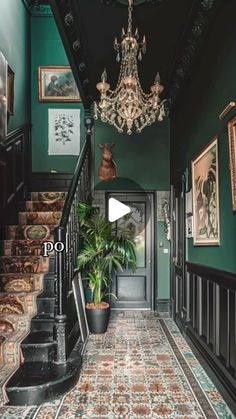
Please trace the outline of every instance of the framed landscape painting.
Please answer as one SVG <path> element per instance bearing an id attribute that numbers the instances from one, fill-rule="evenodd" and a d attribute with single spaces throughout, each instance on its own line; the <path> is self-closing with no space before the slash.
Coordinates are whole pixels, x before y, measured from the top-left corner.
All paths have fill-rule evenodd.
<path id="1" fill-rule="evenodd" d="M 236 116 L 228 122 L 228 126 L 229 144 L 230 164 L 231 183 L 232 195 L 232 203 L 233 211 L 236 211 Z"/>
<path id="2" fill-rule="evenodd" d="M 193 241 L 194 245 L 219 245 L 220 241 L 219 209 L 219 186 L 218 163 L 218 139 L 216 136 L 211 142 L 192 162 L 192 179 L 193 201 Z"/>
<path id="3" fill-rule="evenodd" d="M 81 100 L 79 94 L 72 71 L 69 66 L 40 66 L 38 70 L 39 96 L 39 101 L 60 102 L 80 102 Z"/>

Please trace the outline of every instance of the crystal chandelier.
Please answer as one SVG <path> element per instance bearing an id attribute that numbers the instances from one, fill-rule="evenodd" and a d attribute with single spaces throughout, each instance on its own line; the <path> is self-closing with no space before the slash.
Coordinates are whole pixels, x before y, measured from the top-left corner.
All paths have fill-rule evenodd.
<path id="1" fill-rule="evenodd" d="M 102 73 L 101 80 L 96 86 L 101 95 L 99 103 L 94 103 L 94 118 L 97 119 L 99 114 L 101 120 L 115 126 L 121 134 L 125 129 L 129 135 L 135 129 L 139 134 L 145 127 L 150 125 L 157 120 L 162 121 L 165 114 L 165 105 L 166 100 L 161 101 L 160 96 L 164 88 L 160 83 L 160 76 L 158 72 L 154 82 L 150 89 L 151 93 L 147 94 L 143 92 L 139 78 L 137 60 L 142 61 L 142 55 L 146 53 L 146 40 L 144 35 L 142 42 L 138 42 L 139 36 L 137 28 L 134 35 L 132 32 L 132 9 L 133 0 L 129 0 L 128 13 L 128 26 L 127 33 L 122 27 L 121 44 L 115 39 L 114 44 L 114 48 L 117 53 L 116 61 L 121 62 L 120 71 L 118 82 L 116 89 L 112 91 L 107 80 L 106 68 Z"/>

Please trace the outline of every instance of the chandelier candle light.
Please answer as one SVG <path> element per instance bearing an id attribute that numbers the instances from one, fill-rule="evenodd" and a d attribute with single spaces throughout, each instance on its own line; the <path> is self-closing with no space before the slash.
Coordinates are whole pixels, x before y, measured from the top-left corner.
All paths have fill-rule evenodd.
<path id="1" fill-rule="evenodd" d="M 106 68 L 102 73 L 101 80 L 96 86 L 101 95 L 99 103 L 94 103 L 94 118 L 97 119 L 99 114 L 101 120 L 115 126 L 119 133 L 122 133 L 125 129 L 129 135 L 135 129 L 139 134 L 145 127 L 150 125 L 157 120 L 162 121 L 165 114 L 165 109 L 164 104 L 166 100 L 161 100 L 159 96 L 165 88 L 160 83 L 160 76 L 158 72 L 154 82 L 150 89 L 151 93 L 147 94 L 143 92 L 139 78 L 137 60 L 142 61 L 142 55 L 146 53 L 146 39 L 144 35 L 142 41 L 138 43 L 139 37 L 138 29 L 137 28 L 134 35 L 132 32 L 132 9 L 133 0 L 129 0 L 128 13 L 128 26 L 127 33 L 122 27 L 121 44 L 115 39 L 114 44 L 114 48 L 117 53 L 116 61 L 121 63 L 118 83 L 116 89 L 112 91 L 107 80 Z"/>

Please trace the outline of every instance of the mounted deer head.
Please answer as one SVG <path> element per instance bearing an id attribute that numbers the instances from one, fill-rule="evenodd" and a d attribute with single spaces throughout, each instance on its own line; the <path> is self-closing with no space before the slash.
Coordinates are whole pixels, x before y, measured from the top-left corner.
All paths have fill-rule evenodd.
<path id="1" fill-rule="evenodd" d="M 101 144 L 97 145 L 103 150 L 102 159 L 99 169 L 99 178 L 102 180 L 108 180 L 113 179 L 117 177 L 117 167 L 115 162 L 113 159 L 112 149 L 115 145 L 115 143 L 106 143 L 105 144 Z"/>

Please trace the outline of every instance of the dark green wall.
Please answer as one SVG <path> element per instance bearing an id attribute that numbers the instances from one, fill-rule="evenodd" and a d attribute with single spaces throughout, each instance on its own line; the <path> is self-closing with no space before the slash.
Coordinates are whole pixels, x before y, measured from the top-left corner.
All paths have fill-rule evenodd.
<path id="1" fill-rule="evenodd" d="M 30 43 L 30 27 L 29 16 L 22 1 L 20 0 L 0 0 L 0 50 L 5 56 L 10 66 L 15 74 L 15 80 L 14 115 L 9 118 L 8 131 L 9 132 L 30 121 L 30 57 L 29 53 Z"/>
<path id="2" fill-rule="evenodd" d="M 126 134 L 119 134 L 114 127 L 99 121 L 95 122 L 95 148 L 94 152 L 95 158 L 95 185 L 102 189 L 133 189 L 132 181 L 136 182 L 145 190 L 169 190 L 169 121 L 166 120 L 161 123 L 157 123 L 145 128 L 141 134 L 133 134 L 130 136 Z M 114 149 L 114 158 L 116 162 L 118 170 L 118 177 L 125 178 L 130 180 L 130 188 L 126 181 L 123 186 L 121 182 L 104 182 L 100 183 L 98 176 L 98 168 L 101 161 L 102 151 L 98 146 L 99 143 L 111 143 L 116 142 Z"/>
<path id="3" fill-rule="evenodd" d="M 157 123 L 145 128 L 141 134 L 133 134 L 129 136 L 126 134 L 119 134 L 114 127 L 99 121 L 95 122 L 95 132 L 94 153 L 95 159 L 94 163 L 95 169 L 95 188 L 105 190 L 119 190 L 123 191 L 136 189 L 136 183 L 144 190 L 149 191 L 161 190 L 159 191 L 168 190 L 170 181 L 169 176 L 170 169 L 169 148 L 169 121 L 167 119 L 161 123 Z M 159 221 L 156 225 L 157 251 L 157 273 L 156 277 L 157 289 L 156 299 L 169 299 L 169 285 L 170 281 L 169 268 L 169 254 L 163 254 L 163 247 L 159 249 L 159 244 L 162 240 L 164 247 L 169 249 L 169 243 L 166 239 L 164 232 L 164 223 Z M 112 181 L 100 181 L 98 177 L 98 168 L 101 161 L 102 151 L 98 146 L 99 143 L 111 143 L 116 142 L 113 155 L 117 165 L 119 179 Z"/>
<path id="4" fill-rule="evenodd" d="M 232 113 L 223 120 L 219 121 L 219 115 L 229 102 L 236 99 L 236 84 L 235 80 L 236 70 L 236 27 L 235 23 L 236 9 L 236 0 L 229 0 L 225 2 L 220 2 L 215 16 L 212 20 L 194 68 L 191 73 L 191 77 L 176 104 L 171 119 L 171 140 L 172 182 L 174 183 L 186 167 L 190 168 L 191 159 L 195 157 L 208 142 L 217 134 L 219 138 L 220 219 L 221 241 L 220 246 L 215 247 L 211 246 L 198 247 L 193 245 L 192 240 L 188 240 L 189 261 L 235 272 L 236 268 L 236 215 L 232 210 L 231 190 L 229 164 L 229 153 L 227 129 L 227 121 L 234 114 Z"/>
<path id="5" fill-rule="evenodd" d="M 32 96 L 32 100 L 31 104 L 32 108 L 32 143 L 33 163 L 32 161 L 33 172 L 47 172 L 53 170 L 60 172 L 73 172 L 78 156 L 48 156 L 48 108 L 81 108 L 81 125 L 82 129 L 81 138 L 81 143 L 84 139 L 83 132 L 83 108 L 81 104 L 77 103 L 67 103 L 39 102 L 38 97 L 38 66 L 53 65 L 69 65 L 62 42 L 55 22 L 53 16 L 32 16 L 31 21 L 31 59 L 32 65 L 31 69 L 32 79 L 31 86 Z"/>

